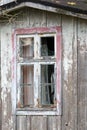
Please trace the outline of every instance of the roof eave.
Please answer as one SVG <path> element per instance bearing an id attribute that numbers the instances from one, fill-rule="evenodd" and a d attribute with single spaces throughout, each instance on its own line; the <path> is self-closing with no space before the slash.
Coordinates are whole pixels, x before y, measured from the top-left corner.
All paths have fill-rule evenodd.
<path id="1" fill-rule="evenodd" d="M 41 3 L 27 2 L 23 2 L 19 4 L 15 4 L 15 6 L 10 6 L 10 8 L 4 8 L 8 6 L 6 5 L 2 7 L 1 6 L 0 14 L 1 16 L 4 12 L 8 11 L 9 13 L 18 9 L 25 7 L 29 7 L 42 10 L 56 13 L 60 14 L 64 14 L 70 16 L 76 17 L 80 18 L 87 19 L 87 14 L 79 13 L 74 12 L 70 11 L 60 8 L 47 5 L 41 4 Z"/>

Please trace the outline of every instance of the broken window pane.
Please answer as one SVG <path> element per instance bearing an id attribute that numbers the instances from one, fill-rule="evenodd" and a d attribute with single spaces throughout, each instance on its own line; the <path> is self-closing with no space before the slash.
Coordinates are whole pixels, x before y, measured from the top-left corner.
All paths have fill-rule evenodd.
<path id="1" fill-rule="evenodd" d="M 30 65 L 25 65 L 21 67 L 21 74 L 22 72 L 21 77 L 21 86 L 23 90 L 23 105 L 26 106 L 30 106 L 31 104 L 31 107 L 34 103 L 34 69 L 33 65 L 29 66 Z"/>
<path id="2" fill-rule="evenodd" d="M 30 58 L 34 57 L 34 38 L 28 37 L 26 38 L 20 38 L 20 56 L 24 58 Z"/>
<path id="3" fill-rule="evenodd" d="M 41 65 L 41 104 L 44 105 L 49 105 L 54 104 L 55 89 L 55 83 L 54 79 L 55 81 L 54 70 L 54 64 L 50 65 Z"/>
<path id="4" fill-rule="evenodd" d="M 54 56 L 54 37 L 53 36 L 51 37 L 41 37 L 41 56 Z"/>

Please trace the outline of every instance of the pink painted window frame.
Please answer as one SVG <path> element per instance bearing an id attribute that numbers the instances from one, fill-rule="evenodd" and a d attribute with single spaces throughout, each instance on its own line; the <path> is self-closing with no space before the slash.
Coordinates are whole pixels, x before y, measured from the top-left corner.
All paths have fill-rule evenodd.
<path id="1" fill-rule="evenodd" d="M 12 98 L 14 102 L 12 106 L 13 106 L 13 114 L 16 109 L 16 98 L 15 98 L 17 93 L 16 90 L 16 85 L 17 87 L 16 82 L 17 79 L 16 74 L 16 68 L 17 70 L 16 65 L 16 47 L 17 49 L 16 42 L 16 37 L 17 35 L 36 34 L 36 33 L 39 34 L 43 34 L 47 33 L 48 34 L 52 33 L 56 33 L 56 44 L 57 42 L 56 47 L 56 57 L 57 73 L 57 81 L 56 85 L 57 83 L 57 89 L 56 87 L 57 91 L 57 110 L 58 111 L 54 112 L 54 116 L 55 114 L 57 115 L 61 115 L 61 27 L 59 26 L 55 26 L 57 27 L 46 27 L 30 28 L 23 28 L 14 30 L 12 36 L 12 49 L 13 53 L 12 60 L 12 80 L 13 88 L 12 90 L 14 94 L 13 94 Z M 36 114 L 39 115 L 39 113 Z M 21 113 L 22 115 L 22 110 Z M 42 113 L 41 115 L 43 115 Z"/>

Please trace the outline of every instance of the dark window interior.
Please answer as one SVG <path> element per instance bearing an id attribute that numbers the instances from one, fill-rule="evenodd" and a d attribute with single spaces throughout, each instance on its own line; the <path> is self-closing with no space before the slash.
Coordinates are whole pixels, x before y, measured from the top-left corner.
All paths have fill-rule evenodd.
<path id="1" fill-rule="evenodd" d="M 55 84 L 54 77 L 54 64 L 50 65 L 41 65 L 41 104 L 43 105 L 47 105 L 54 104 L 54 97 L 55 93 L 54 95 L 55 91 L 55 86 L 54 82 Z"/>
<path id="2" fill-rule="evenodd" d="M 41 37 L 41 56 L 53 56 L 54 54 L 54 37 L 53 36 L 51 37 Z"/>

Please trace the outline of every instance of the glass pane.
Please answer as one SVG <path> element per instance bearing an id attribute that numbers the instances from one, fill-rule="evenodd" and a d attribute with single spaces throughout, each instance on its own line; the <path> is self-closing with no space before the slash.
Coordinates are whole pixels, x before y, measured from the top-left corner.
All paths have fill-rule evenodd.
<path id="1" fill-rule="evenodd" d="M 41 104 L 44 105 L 49 105 L 54 104 L 55 92 L 55 83 L 54 68 L 54 64 L 50 65 L 41 65 Z"/>
<path id="2" fill-rule="evenodd" d="M 29 38 L 20 38 L 20 57 L 27 58 L 33 58 L 34 56 L 34 38 L 33 38 L 27 37 Z"/>
<path id="3" fill-rule="evenodd" d="M 21 86 L 23 94 L 22 93 L 23 97 L 22 100 L 23 98 L 23 105 L 25 106 L 29 106 L 34 104 L 34 67 L 33 66 L 29 66 L 25 65 L 26 66 L 22 66 L 21 69 Z"/>
<path id="4" fill-rule="evenodd" d="M 41 37 L 41 56 L 54 56 L 54 37 L 53 36 L 51 37 Z"/>

